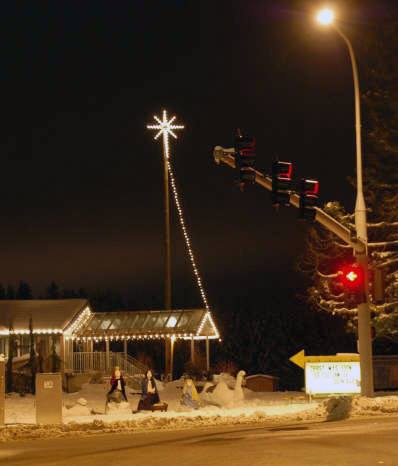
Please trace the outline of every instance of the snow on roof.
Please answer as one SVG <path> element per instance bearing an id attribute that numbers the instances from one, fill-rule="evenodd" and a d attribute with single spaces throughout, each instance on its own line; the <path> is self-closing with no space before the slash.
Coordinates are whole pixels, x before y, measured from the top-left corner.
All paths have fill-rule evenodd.
<path id="1" fill-rule="evenodd" d="M 0 327 L 8 330 L 11 323 L 16 333 L 29 330 L 29 322 L 31 316 L 34 329 L 56 329 L 63 330 L 84 308 L 89 306 L 87 299 L 66 299 L 62 300 L 0 300 Z"/>

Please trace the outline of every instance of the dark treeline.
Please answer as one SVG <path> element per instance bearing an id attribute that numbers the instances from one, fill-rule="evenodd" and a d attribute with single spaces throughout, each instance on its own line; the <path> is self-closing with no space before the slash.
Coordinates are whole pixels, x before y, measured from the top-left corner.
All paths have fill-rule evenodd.
<path id="1" fill-rule="evenodd" d="M 68 289 L 62 290 L 59 287 L 54 281 L 51 282 L 43 295 L 35 296 L 29 283 L 21 280 L 17 287 L 10 285 L 5 286 L 0 283 L 0 299 L 4 300 L 23 299 L 56 299 L 79 298 L 86 298 L 87 294 L 85 290 L 81 289 L 77 291 Z"/>
<path id="2" fill-rule="evenodd" d="M 121 294 L 113 290 L 99 291 L 88 291 L 82 288 L 76 289 L 62 289 L 55 281 L 51 281 L 43 294 L 35 295 L 29 283 L 21 280 L 16 288 L 11 284 L 6 286 L 0 283 L 0 300 L 6 300 L 53 299 L 70 299 L 74 298 L 89 299 L 92 306 L 96 311 L 111 311 L 133 309 L 137 309 L 137 301 L 123 298 Z"/>

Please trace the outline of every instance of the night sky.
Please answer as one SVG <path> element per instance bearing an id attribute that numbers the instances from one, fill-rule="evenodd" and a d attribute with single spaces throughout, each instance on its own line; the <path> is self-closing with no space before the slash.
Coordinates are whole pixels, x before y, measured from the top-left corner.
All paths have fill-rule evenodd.
<path id="1" fill-rule="evenodd" d="M 354 142 L 352 80 L 347 49 L 335 33 L 318 28 L 312 20 L 314 2 L 304 1 L 194 0 L 67 1 L 1 2 L 1 106 L 3 117 L 0 146 L 2 165 L 0 235 L 0 283 L 15 285 L 21 279 L 29 282 L 37 295 L 54 279 L 63 288 L 113 289 L 125 295 L 140 296 L 142 302 L 162 299 L 163 243 L 163 197 L 161 147 L 144 127 L 165 107 L 187 127 L 173 147 L 173 162 L 194 247 L 211 302 L 226 294 L 260 289 L 272 277 L 294 283 L 293 265 L 304 244 L 305 227 L 298 221 L 296 208 L 274 212 L 267 192 L 256 186 L 241 194 L 236 186 L 236 173 L 227 167 L 216 167 L 211 156 L 214 145 L 232 146 L 235 127 L 257 137 L 259 168 L 268 172 L 275 157 L 294 162 L 296 177 L 309 176 L 319 180 L 323 200 L 340 199 L 349 210 L 353 208 L 354 195 L 346 177 L 354 174 Z M 173 229 L 175 306 L 200 305 L 176 220 Z M 349 29 L 368 22 L 386 22 L 393 11 L 378 0 L 359 10 L 360 2 L 351 2 Z"/>

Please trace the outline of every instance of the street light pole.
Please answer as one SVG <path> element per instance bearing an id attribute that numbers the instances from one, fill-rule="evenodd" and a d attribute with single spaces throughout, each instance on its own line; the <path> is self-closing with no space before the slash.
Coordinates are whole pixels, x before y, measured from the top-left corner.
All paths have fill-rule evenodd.
<path id="1" fill-rule="evenodd" d="M 352 67 L 355 99 L 355 121 L 356 143 L 356 158 L 357 180 L 357 193 L 355 209 L 355 223 L 357 236 L 364 242 L 367 243 L 367 231 L 366 208 L 363 192 L 362 152 L 361 125 L 361 116 L 360 93 L 358 68 L 352 44 L 348 38 L 337 25 L 333 24 L 333 27 L 342 38 L 346 44 L 348 48 Z"/>
<path id="2" fill-rule="evenodd" d="M 363 302 L 358 305 L 358 343 L 360 356 L 361 372 L 361 391 L 363 396 L 373 396 L 374 392 L 373 369 L 371 329 L 369 298 L 368 261 L 367 248 L 356 253 L 357 263 L 362 267 L 364 274 L 364 285 Z M 333 24 L 334 28 L 347 45 L 349 52 L 352 67 L 355 99 L 355 121 L 356 143 L 357 188 L 357 194 L 355 208 L 355 223 L 357 236 L 367 246 L 367 223 L 366 206 L 363 191 L 362 150 L 361 125 L 361 113 L 360 96 L 359 77 L 357 63 L 354 51 L 351 42 L 348 38 L 337 25 Z"/>
<path id="3" fill-rule="evenodd" d="M 357 263 L 362 267 L 364 275 L 362 301 L 358 306 L 358 348 L 360 356 L 361 376 L 361 392 L 363 396 L 371 397 L 374 393 L 371 327 L 369 299 L 368 260 L 367 249 L 367 229 L 366 206 L 363 191 L 362 150 L 361 125 L 361 112 L 360 97 L 359 76 L 357 62 L 352 44 L 349 39 L 334 22 L 334 14 L 331 10 L 325 9 L 318 14 L 317 18 L 320 23 L 326 25 L 332 25 L 334 29 L 340 36 L 347 46 L 349 52 L 353 76 L 355 103 L 355 122 L 356 144 L 356 160 L 357 188 L 355 210 L 355 224 L 357 237 L 362 241 L 358 243 L 366 246 L 355 249 Z"/>

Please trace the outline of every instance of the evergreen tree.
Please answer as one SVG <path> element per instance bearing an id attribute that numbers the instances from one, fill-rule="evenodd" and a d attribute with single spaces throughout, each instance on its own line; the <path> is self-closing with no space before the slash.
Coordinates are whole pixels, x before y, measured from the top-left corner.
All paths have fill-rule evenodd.
<path id="1" fill-rule="evenodd" d="M 110 311 L 126 309 L 122 298 L 120 294 L 111 290 L 108 290 L 104 292 L 98 291 L 89 298 L 94 308 L 99 311 Z"/>
<path id="2" fill-rule="evenodd" d="M 11 300 L 15 299 L 15 291 L 13 286 L 8 284 L 6 294 L 6 298 L 7 300 Z"/>
<path id="3" fill-rule="evenodd" d="M 77 296 L 78 298 L 82 298 L 86 299 L 88 298 L 88 294 L 87 291 L 83 288 L 79 288 L 78 293 L 77 291 Z"/>
<path id="4" fill-rule="evenodd" d="M 61 294 L 61 298 L 64 299 L 69 299 L 78 298 L 79 296 L 77 292 L 72 289 L 64 289 L 66 290 L 62 290 Z"/>
<path id="5" fill-rule="evenodd" d="M 395 46 L 398 40 L 398 22 L 393 22 L 372 28 L 368 39 L 363 45 L 364 54 L 369 46 L 371 51 L 369 64 L 364 69 L 364 79 L 366 91 L 363 99 L 366 112 L 365 127 L 367 134 L 367 142 L 365 156 L 365 186 L 368 204 L 371 208 L 369 237 L 371 241 L 381 245 L 370 249 L 371 264 L 384 270 L 386 278 L 386 293 L 385 302 L 379 306 L 372 306 L 376 314 L 375 322 L 379 334 L 389 334 L 398 338 L 398 328 L 396 324 L 398 320 L 398 173 L 397 169 L 398 153 L 398 67 Z"/>
<path id="6" fill-rule="evenodd" d="M 354 314 L 355 310 L 355 306 L 347 298 L 338 277 L 338 271 L 342 264 L 352 263 L 354 260 L 352 249 L 340 242 L 333 233 L 318 225 L 314 225 L 308 228 L 305 251 L 298 261 L 297 267 L 299 271 L 303 273 L 311 284 L 308 289 L 308 301 L 313 308 L 333 313 L 341 312 L 347 315 Z M 350 216 L 346 214 L 342 206 L 337 202 L 329 202 L 323 206 L 323 210 L 343 224 L 350 228 Z"/>
<path id="7" fill-rule="evenodd" d="M 16 294 L 16 298 L 22 300 L 27 300 L 32 299 L 32 291 L 28 283 L 23 281 L 20 281 Z"/>
<path id="8" fill-rule="evenodd" d="M 53 280 L 48 287 L 46 291 L 46 299 L 54 299 L 52 300 L 60 299 L 60 291 L 58 286 Z"/>

